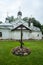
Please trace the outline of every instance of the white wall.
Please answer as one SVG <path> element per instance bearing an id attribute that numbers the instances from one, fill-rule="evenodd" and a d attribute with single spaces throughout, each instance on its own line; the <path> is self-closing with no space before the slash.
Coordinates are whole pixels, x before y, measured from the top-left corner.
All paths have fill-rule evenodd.
<path id="1" fill-rule="evenodd" d="M 21 38 L 21 31 L 19 30 L 10 32 L 12 31 L 5 29 L 0 29 L 0 32 L 2 32 L 2 37 L 0 37 L 0 39 L 11 39 L 20 40 Z M 26 39 L 39 39 L 37 40 L 42 39 L 42 33 L 40 32 L 33 32 L 31 33 L 27 30 L 23 30 L 23 40 Z M 39 36 L 38 37 L 38 35 L 39 35 Z"/>
<path id="2" fill-rule="evenodd" d="M 2 32 L 2 37 L 0 39 L 9 39 L 10 38 L 9 35 L 9 30 L 5 29 L 1 29 L 0 32 Z"/>
<path id="3" fill-rule="evenodd" d="M 30 38 L 30 34 L 28 30 L 24 30 L 26 31 L 23 31 L 23 39 L 29 39 Z"/>
<path id="4" fill-rule="evenodd" d="M 21 34 L 20 31 L 12 31 L 11 34 L 11 39 L 19 40 L 21 38 Z"/>
<path id="5" fill-rule="evenodd" d="M 21 39 L 21 31 L 19 30 L 15 31 L 12 31 L 11 34 L 11 39 L 20 40 Z M 28 39 L 32 38 L 31 37 L 31 35 L 29 31 L 28 30 L 24 30 L 22 33 L 23 33 L 23 37 L 22 35 L 23 40 Z"/>
<path id="6" fill-rule="evenodd" d="M 39 39 L 37 40 L 42 39 L 42 33 L 40 32 L 32 32 L 31 35 L 32 39 Z"/>

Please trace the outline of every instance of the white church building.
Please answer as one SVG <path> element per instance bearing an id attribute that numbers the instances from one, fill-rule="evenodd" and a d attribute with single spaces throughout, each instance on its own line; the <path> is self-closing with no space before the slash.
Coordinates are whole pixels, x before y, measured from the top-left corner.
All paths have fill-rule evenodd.
<path id="1" fill-rule="evenodd" d="M 22 20 L 21 15 L 22 17 L 22 12 L 19 11 L 18 14 L 17 19 L 14 21 L 9 23 L 9 21 L 7 19 L 5 23 L 1 23 L 0 26 L 0 39 L 7 39 L 20 40 L 21 38 L 21 25 L 23 27 L 22 30 L 22 39 L 25 40 L 34 39 L 38 39 L 38 40 L 42 39 L 42 33 L 38 27 L 33 26 L 33 23 L 31 22 L 29 27 L 28 23 L 26 21 Z"/>

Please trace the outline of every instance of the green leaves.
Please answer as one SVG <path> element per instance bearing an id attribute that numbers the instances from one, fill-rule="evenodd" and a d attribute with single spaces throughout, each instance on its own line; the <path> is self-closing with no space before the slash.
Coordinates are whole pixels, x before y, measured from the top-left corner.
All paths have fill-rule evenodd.
<path id="1" fill-rule="evenodd" d="M 31 21 L 32 22 L 34 26 L 35 26 L 41 29 L 41 25 L 39 21 L 37 21 L 34 17 L 32 18 L 24 17 L 23 20 L 27 22 L 28 22 L 29 26 L 30 26 Z"/>
<path id="2" fill-rule="evenodd" d="M 14 16 L 10 16 L 12 17 L 7 17 L 6 20 L 9 20 L 9 23 L 15 21 Z"/>

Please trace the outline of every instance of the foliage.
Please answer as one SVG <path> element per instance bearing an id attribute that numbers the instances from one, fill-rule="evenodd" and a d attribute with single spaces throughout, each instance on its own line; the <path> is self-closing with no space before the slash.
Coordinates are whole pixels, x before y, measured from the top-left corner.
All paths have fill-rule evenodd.
<path id="1" fill-rule="evenodd" d="M 23 20 L 29 23 L 28 24 L 30 27 L 30 22 L 32 22 L 34 26 L 38 27 L 42 30 L 40 31 L 43 31 L 42 27 L 39 21 L 37 21 L 34 17 L 32 18 L 24 17 Z M 13 16 L 9 17 L 9 16 L 5 19 L 8 20 L 10 21 L 8 22 L 12 22 L 16 20 L 18 19 L 13 17 L 15 16 Z M 1 21 L 0 23 L 2 23 Z"/>
<path id="2" fill-rule="evenodd" d="M 43 40 L 38 40 L 40 41 L 36 40 L 37 41 L 34 40 L 24 41 L 24 46 L 28 48 L 30 48 L 31 52 L 31 54 L 27 56 L 17 56 L 12 54 L 12 49 L 20 45 L 19 42 L 15 41 L 7 41 L 9 40 L 6 41 L 2 40 L 4 41 L 0 41 L 0 65 L 43 65 Z"/>
<path id="3" fill-rule="evenodd" d="M 0 25 L 2 22 L 3 21 L 0 21 Z"/>
<path id="4" fill-rule="evenodd" d="M 29 23 L 28 24 L 30 27 L 30 22 L 32 22 L 34 26 L 39 27 L 41 30 L 41 25 L 39 21 L 37 21 L 34 17 L 32 18 L 24 17 L 23 20 Z M 10 16 L 12 17 L 8 17 L 5 19 L 10 21 L 8 22 L 12 22 L 16 20 L 18 18 L 14 18 L 14 16 Z"/>
<path id="5" fill-rule="evenodd" d="M 9 20 L 9 23 L 15 21 L 14 16 L 10 16 L 12 17 L 7 17 L 6 20 Z"/>
<path id="6" fill-rule="evenodd" d="M 35 18 L 32 18 L 31 22 L 32 21 L 34 26 L 39 27 L 41 30 L 41 25 L 39 21 L 38 22 Z"/>
<path id="7" fill-rule="evenodd" d="M 23 20 L 27 22 L 28 22 L 28 17 L 24 17 Z"/>
<path id="8" fill-rule="evenodd" d="M 41 30 L 43 35 L 43 25 L 41 25 Z"/>
<path id="9" fill-rule="evenodd" d="M 23 20 L 28 22 L 29 26 L 30 26 L 31 21 L 32 22 L 34 26 L 39 27 L 41 30 L 41 25 L 39 21 L 38 21 L 34 18 L 32 18 L 24 17 Z"/>

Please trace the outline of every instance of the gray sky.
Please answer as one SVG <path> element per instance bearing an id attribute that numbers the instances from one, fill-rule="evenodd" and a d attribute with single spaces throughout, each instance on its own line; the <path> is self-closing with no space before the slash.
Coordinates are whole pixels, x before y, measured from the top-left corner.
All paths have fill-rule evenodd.
<path id="1" fill-rule="evenodd" d="M 8 13 L 9 17 L 10 16 L 14 15 L 12 16 L 17 17 L 17 12 L 19 11 L 19 7 L 20 9 L 22 12 L 22 17 L 30 17 L 31 15 L 36 18 L 36 20 L 40 21 L 41 24 L 43 24 L 43 0 L 0 0 L 0 21 L 3 21 L 4 22 L 7 15 L 7 11 Z M 20 7 L 21 7 L 22 8 L 20 8 Z"/>

